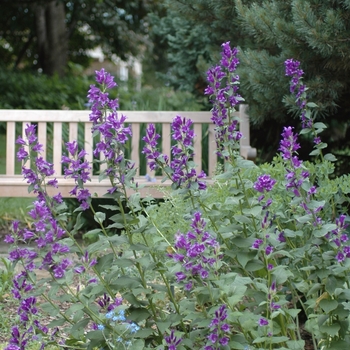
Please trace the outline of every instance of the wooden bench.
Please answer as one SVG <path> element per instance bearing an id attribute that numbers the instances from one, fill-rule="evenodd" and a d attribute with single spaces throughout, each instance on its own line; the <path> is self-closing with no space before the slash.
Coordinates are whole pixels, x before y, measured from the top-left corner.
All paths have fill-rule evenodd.
<path id="1" fill-rule="evenodd" d="M 65 178 L 62 172 L 61 155 L 66 154 L 64 142 L 72 141 L 83 137 L 83 144 L 88 153 L 87 157 L 88 161 L 93 161 L 93 141 L 89 116 L 90 111 L 86 110 L 81 111 L 67 110 L 0 110 L 0 122 L 6 122 L 6 174 L 0 174 L 0 197 L 21 197 L 34 196 L 33 192 L 28 194 L 27 185 L 20 172 L 20 164 L 16 165 L 16 153 L 19 147 L 14 143 L 20 134 L 24 135 L 26 124 L 37 123 L 38 140 L 44 147 L 43 158 L 54 163 L 55 175 L 59 185 L 58 189 L 48 187 L 49 194 L 54 195 L 61 191 L 62 197 L 70 197 L 69 191 L 74 187 L 74 180 Z M 209 177 L 214 173 L 217 162 L 215 152 L 216 148 L 214 136 L 214 127 L 210 119 L 211 112 L 139 111 L 118 111 L 127 116 L 126 124 L 131 124 L 133 135 L 130 143 L 131 149 L 130 156 L 138 170 L 135 181 L 146 186 L 140 190 L 142 196 L 149 194 L 155 197 L 163 197 L 164 193 L 159 186 L 168 186 L 169 183 L 161 184 L 161 177 L 154 182 L 147 180 L 145 175 L 155 176 L 147 169 L 140 172 L 139 166 L 141 162 L 143 142 L 141 133 L 144 132 L 144 125 L 151 123 L 159 124 L 161 130 L 162 140 L 161 145 L 162 153 L 170 155 L 171 145 L 171 123 L 174 117 L 178 115 L 192 119 L 196 137 L 194 146 L 195 150 L 194 160 L 198 167 L 199 172 L 202 168 L 202 154 L 208 154 L 207 173 Z M 235 112 L 241 121 L 240 128 L 245 137 L 241 140 L 241 156 L 250 159 L 254 159 L 257 151 L 249 146 L 249 121 L 246 111 L 246 105 L 242 105 L 239 112 Z M 85 185 L 92 192 L 101 197 L 110 187 L 109 180 L 98 181 L 98 168 L 96 173 L 92 177 L 92 181 Z M 203 149 L 201 140 L 206 136 L 208 149 Z M 206 135 L 202 134 L 202 124 L 208 124 Z"/>

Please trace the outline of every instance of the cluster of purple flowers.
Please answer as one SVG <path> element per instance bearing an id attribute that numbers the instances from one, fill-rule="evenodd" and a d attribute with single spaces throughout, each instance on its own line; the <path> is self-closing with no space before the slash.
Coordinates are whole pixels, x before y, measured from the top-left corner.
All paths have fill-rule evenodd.
<path id="1" fill-rule="evenodd" d="M 18 222 L 14 222 L 12 226 L 12 235 L 5 236 L 5 242 L 12 244 L 13 248 L 9 253 L 9 259 L 12 261 L 21 261 L 27 271 L 32 271 L 37 268 L 46 269 L 54 274 L 54 278 L 62 278 L 71 263 L 70 259 L 64 258 L 58 262 L 55 257 L 60 255 L 69 253 L 69 247 L 58 241 L 64 236 L 65 232 L 54 218 L 52 213 L 46 202 L 42 201 L 35 201 L 33 204 L 34 207 L 28 213 L 33 220 L 33 230 L 19 228 Z M 28 248 L 21 248 L 18 243 L 26 243 L 30 241 L 34 241 L 39 249 L 45 248 L 48 250 L 42 260 L 41 264 L 34 263 L 34 259 L 39 255 L 36 252 Z"/>
<path id="2" fill-rule="evenodd" d="M 346 229 L 349 225 L 345 223 L 346 216 L 347 215 L 343 214 L 336 219 L 335 223 L 337 227 L 330 233 L 326 235 L 327 240 L 328 239 L 335 244 L 337 250 L 336 257 L 337 261 L 339 262 L 343 262 L 346 258 L 350 258 L 350 245 L 345 245 L 347 241 L 348 243 L 349 238 L 346 232 Z"/>
<path id="3" fill-rule="evenodd" d="M 152 123 L 147 127 L 146 135 L 142 140 L 146 142 L 146 146 L 144 147 L 142 152 L 146 155 L 150 169 L 155 170 L 161 167 L 166 173 L 168 167 L 170 170 L 170 176 L 175 188 L 185 188 L 202 190 L 206 189 L 206 182 L 202 180 L 206 178 L 206 174 L 202 170 L 198 175 L 192 160 L 194 153 L 192 150 L 194 135 L 195 137 L 192 127 L 192 120 L 177 116 L 173 119 L 172 128 L 172 138 L 178 143 L 171 147 L 172 159 L 170 162 L 168 156 L 160 153 L 157 148 L 157 140 L 159 139 L 160 135 L 156 133 L 155 127 Z"/>
<path id="4" fill-rule="evenodd" d="M 267 174 L 266 174 L 259 176 L 257 180 L 252 187 L 263 195 L 259 196 L 258 201 L 260 202 L 265 198 L 265 194 L 271 191 L 273 187 L 276 183 L 275 179 L 271 178 L 271 176 Z M 270 198 L 268 199 L 267 199 L 262 208 L 264 210 L 269 207 L 272 203 L 272 199 Z M 266 224 L 268 213 L 268 211 L 266 216 L 265 214 L 265 224 Z"/>
<path id="5" fill-rule="evenodd" d="M 218 310 L 215 311 L 215 316 L 212 320 L 209 326 L 210 328 L 210 333 L 208 337 L 210 344 L 204 347 L 204 350 L 215 350 L 220 349 L 224 346 L 228 345 L 229 339 L 228 332 L 230 332 L 230 326 L 225 321 L 227 318 L 227 309 L 226 305 L 221 305 Z"/>
<path id="6" fill-rule="evenodd" d="M 193 287 L 194 281 L 198 276 L 202 281 L 207 279 L 211 268 L 221 257 L 219 254 L 219 244 L 205 229 L 206 224 L 200 212 L 195 212 L 191 225 L 192 230 L 186 234 L 178 233 L 175 238 L 175 243 L 174 245 L 176 252 L 168 255 L 176 261 L 181 263 L 184 271 L 180 271 L 175 274 L 178 282 L 186 281 L 185 289 L 190 291 Z"/>
<path id="7" fill-rule="evenodd" d="M 117 99 L 113 100 L 109 98 L 109 94 L 107 90 L 117 86 L 112 76 L 103 69 L 96 71 L 96 82 L 101 85 L 101 89 L 92 84 L 88 93 L 89 104 L 91 103 L 91 109 L 90 120 L 93 123 L 92 132 L 100 134 L 100 140 L 96 145 L 94 152 L 94 156 L 98 158 L 100 154 L 103 154 L 104 160 L 107 164 L 107 168 L 103 173 L 112 180 L 113 187 L 109 192 L 111 193 L 115 191 L 117 185 L 125 183 L 127 173 L 134 168 L 134 163 L 124 158 L 124 146 L 132 132 L 130 126 L 125 126 L 126 116 L 118 114 L 117 109 L 120 107 Z"/>
<path id="8" fill-rule="evenodd" d="M 34 160 L 35 165 L 35 169 L 27 168 L 24 164 L 22 167 L 22 175 L 29 185 L 29 191 L 35 192 L 40 200 L 44 200 L 47 196 L 45 185 L 53 186 L 57 188 L 57 181 L 55 178 L 45 182 L 46 177 L 51 177 L 54 173 L 53 164 L 46 161 L 40 154 L 43 150 L 43 145 L 38 142 L 36 131 L 36 125 L 31 125 L 27 124 L 25 130 L 25 139 L 19 136 L 15 142 L 21 146 L 17 153 L 17 159 L 25 163 L 30 160 Z M 56 203 L 62 203 L 62 198 L 60 193 L 53 197 L 53 199 Z M 26 149 L 26 148 L 28 148 L 28 153 Z"/>
<path id="9" fill-rule="evenodd" d="M 297 197 L 301 198 L 300 206 L 305 210 L 305 212 L 313 217 L 313 224 L 316 226 L 320 225 L 322 221 L 318 214 L 322 210 L 322 206 L 315 209 L 309 209 L 308 203 L 317 192 L 316 186 L 311 186 L 307 192 L 306 196 L 302 196 L 302 185 L 309 179 L 309 172 L 302 169 L 302 161 L 298 157 L 296 152 L 300 147 L 297 134 L 293 132 L 293 127 L 284 127 L 282 134 L 282 138 L 279 150 L 282 151 L 282 156 L 285 161 L 287 161 L 287 172 L 285 176 L 286 182 L 286 189 L 293 192 L 292 193 Z"/>
<path id="10" fill-rule="evenodd" d="M 175 336 L 175 334 L 174 330 L 171 330 L 171 334 L 167 336 L 164 337 L 165 340 L 168 348 L 168 350 L 176 350 L 178 345 L 182 342 L 182 338 L 180 337 Z"/>
<path id="11" fill-rule="evenodd" d="M 259 176 L 256 182 L 254 183 L 253 188 L 259 192 L 264 193 L 266 190 L 266 192 L 270 192 L 275 184 L 276 182 L 276 180 L 272 178 L 271 177 L 270 175 L 266 174 Z"/>
<path id="12" fill-rule="evenodd" d="M 12 294 L 19 302 L 17 313 L 18 313 L 20 322 L 19 325 L 13 326 L 11 332 L 11 337 L 8 344 L 5 348 L 7 350 L 24 350 L 33 341 L 38 340 L 38 333 L 48 334 L 48 328 L 40 323 L 39 319 L 40 317 L 37 306 L 37 299 L 33 296 L 27 296 L 34 288 L 32 283 L 28 282 L 28 272 L 23 271 L 14 277 L 13 282 Z M 44 348 L 44 345 L 40 348 Z"/>
<path id="13" fill-rule="evenodd" d="M 291 77 L 290 86 L 290 92 L 295 95 L 296 99 L 296 105 L 300 108 L 301 112 L 300 119 L 301 117 L 302 127 L 303 129 L 307 128 L 312 129 L 314 125 L 310 110 L 308 108 L 307 100 L 306 93 L 307 87 L 302 83 L 302 78 L 304 71 L 300 67 L 300 62 L 296 60 L 292 59 L 287 59 L 285 62 L 285 76 Z M 317 133 L 314 133 L 314 141 L 315 145 L 321 144 L 321 140 Z"/>
<path id="14" fill-rule="evenodd" d="M 105 292 L 102 297 L 101 297 L 97 300 L 97 304 L 99 305 L 101 314 L 102 313 L 105 312 L 109 312 L 113 310 L 119 306 L 122 305 L 123 300 L 121 297 L 117 297 L 113 299 L 111 299 Z"/>
<path id="15" fill-rule="evenodd" d="M 85 252 L 81 257 L 81 259 L 82 265 L 77 265 L 79 266 L 74 267 L 74 272 L 78 274 L 82 274 L 88 271 L 88 269 L 96 265 L 98 263 L 97 262 L 96 258 L 94 258 L 90 259 L 89 253 L 90 252 L 86 251 Z M 96 277 L 91 277 L 93 278 L 89 278 L 87 282 L 88 284 L 93 283 L 97 283 L 97 281 Z"/>
<path id="16" fill-rule="evenodd" d="M 88 189 L 85 189 L 83 183 L 84 185 L 87 181 L 91 181 L 90 174 L 91 167 L 89 163 L 85 158 L 86 154 L 87 154 L 85 150 L 78 151 L 78 144 L 76 140 L 72 142 L 67 142 L 66 145 L 69 154 L 72 158 L 68 156 L 62 156 L 62 163 L 67 165 L 64 168 L 64 174 L 66 178 L 74 178 L 76 185 L 70 192 L 70 194 L 76 196 L 78 200 L 81 204 L 81 208 L 84 210 L 88 209 L 91 199 L 91 195 Z"/>
<path id="17" fill-rule="evenodd" d="M 269 290 L 268 299 L 270 310 L 270 311 L 274 311 L 280 309 L 281 307 L 282 306 L 274 301 L 276 293 L 277 293 L 276 283 L 274 280 L 271 285 Z"/>
<path id="18" fill-rule="evenodd" d="M 217 149 L 217 155 L 227 157 L 224 151 L 228 144 L 234 149 L 237 148 L 237 142 L 242 138 L 242 134 L 237 129 L 238 121 L 234 119 L 231 112 L 238 103 L 244 99 L 237 93 L 239 86 L 239 76 L 234 73 L 239 63 L 237 56 L 238 52 L 237 48 L 231 49 L 230 42 L 222 43 L 222 48 L 220 65 L 215 66 L 209 69 L 207 73 L 207 81 L 209 82 L 209 86 L 205 89 L 205 94 L 210 96 L 211 101 L 213 105 L 212 114 L 212 120 L 215 125 Z"/>

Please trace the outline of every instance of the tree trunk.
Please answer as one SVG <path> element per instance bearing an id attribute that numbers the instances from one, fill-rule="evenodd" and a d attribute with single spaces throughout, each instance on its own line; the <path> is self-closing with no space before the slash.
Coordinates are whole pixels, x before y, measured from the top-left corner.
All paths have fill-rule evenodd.
<path id="1" fill-rule="evenodd" d="M 52 75 L 57 74 L 61 77 L 64 75 L 67 63 L 68 38 L 65 20 L 65 12 L 64 3 L 59 1 L 49 1 L 45 3 L 37 3 L 35 7 L 36 26 L 39 60 L 39 64 L 45 74 Z"/>

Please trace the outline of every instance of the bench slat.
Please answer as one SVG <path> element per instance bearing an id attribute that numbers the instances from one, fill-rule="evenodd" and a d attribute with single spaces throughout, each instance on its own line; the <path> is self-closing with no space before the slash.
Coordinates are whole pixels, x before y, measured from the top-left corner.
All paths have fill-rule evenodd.
<path id="1" fill-rule="evenodd" d="M 92 123 L 88 122 L 84 124 L 84 138 L 85 142 L 84 143 L 84 147 L 87 153 L 87 154 L 85 157 L 88 162 L 92 162 L 93 158 L 93 138 L 91 130 L 92 126 Z"/>
<path id="2" fill-rule="evenodd" d="M 54 169 L 56 173 L 57 177 L 62 175 L 61 167 L 62 168 L 61 164 L 62 152 L 62 123 L 60 122 L 56 122 L 54 123 L 53 132 L 53 159 Z"/>
<path id="3" fill-rule="evenodd" d="M 132 124 L 132 133 L 131 152 L 131 160 L 135 161 L 136 172 L 136 176 L 139 176 L 140 174 L 139 168 L 140 164 L 139 157 L 139 141 L 141 136 L 140 135 L 140 125 L 139 123 L 136 123 Z"/>
<path id="4" fill-rule="evenodd" d="M 38 142 L 42 144 L 43 146 L 43 150 L 41 153 L 42 156 L 46 161 L 47 157 L 47 123 L 43 122 L 39 122 L 38 125 Z"/>
<path id="5" fill-rule="evenodd" d="M 215 127 L 214 124 L 210 124 L 208 130 L 208 174 L 207 174 L 210 178 L 214 175 L 216 167 L 217 162 L 216 161 L 217 158 L 216 153 L 215 131 Z"/>
<path id="6" fill-rule="evenodd" d="M 16 137 L 15 133 L 16 123 L 12 121 L 8 121 L 6 131 L 7 129 L 6 150 L 6 173 L 9 175 L 14 175 L 15 173 L 15 143 Z"/>
<path id="7" fill-rule="evenodd" d="M 202 124 L 200 124 L 196 123 L 195 125 L 194 123 L 194 132 L 195 136 L 194 143 L 194 161 L 197 166 L 196 171 L 197 169 L 197 173 L 200 173 L 202 169 Z"/>

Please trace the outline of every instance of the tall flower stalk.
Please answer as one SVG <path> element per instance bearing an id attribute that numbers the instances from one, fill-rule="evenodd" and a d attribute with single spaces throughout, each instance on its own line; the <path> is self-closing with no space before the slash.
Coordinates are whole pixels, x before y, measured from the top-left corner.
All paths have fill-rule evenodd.
<path id="1" fill-rule="evenodd" d="M 205 94 L 209 95 L 211 103 L 213 104 L 212 115 L 212 120 L 215 125 L 216 140 L 217 148 L 217 155 L 233 162 L 237 154 L 239 147 L 239 141 L 243 136 L 238 130 L 239 121 L 234 116 L 235 106 L 243 100 L 238 92 L 239 86 L 239 77 L 235 72 L 240 60 L 237 58 L 238 48 L 230 48 L 230 42 L 222 43 L 221 59 L 219 64 L 209 69 L 207 73 L 207 80 L 209 84 L 205 90 Z"/>

